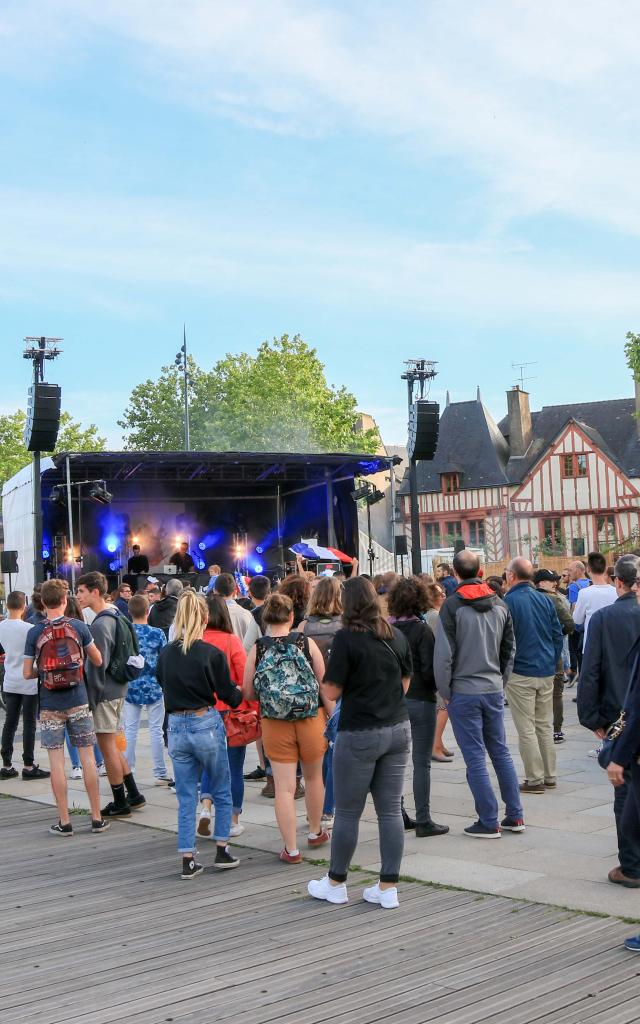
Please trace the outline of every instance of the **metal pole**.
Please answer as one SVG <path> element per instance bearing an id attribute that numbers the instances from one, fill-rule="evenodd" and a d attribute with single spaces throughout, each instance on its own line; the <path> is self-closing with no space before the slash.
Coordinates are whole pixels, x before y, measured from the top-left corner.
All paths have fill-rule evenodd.
<path id="1" fill-rule="evenodd" d="M 66 484 L 68 517 L 69 543 L 71 554 L 71 590 L 75 593 L 75 586 L 76 578 L 74 548 L 73 519 L 72 498 L 71 485 L 70 462 L 68 455 L 66 458 Z"/>
<path id="2" fill-rule="evenodd" d="M 82 518 L 82 485 L 77 483 L 78 505 L 78 534 L 79 556 L 79 561 L 81 572 L 84 572 L 83 557 L 83 541 Z"/>
<path id="3" fill-rule="evenodd" d="M 421 544 L 417 486 L 417 465 L 415 459 L 411 459 L 409 469 L 410 499 L 410 512 L 412 539 L 411 548 L 411 565 L 413 574 L 418 574 L 422 572 Z M 407 380 L 408 390 L 408 409 L 410 414 L 413 401 L 413 380 L 410 375 Z"/>
<path id="4" fill-rule="evenodd" d="M 326 489 L 327 511 L 328 530 L 327 531 L 327 547 L 332 548 L 337 547 L 334 517 L 333 484 L 330 470 L 325 469 Z"/>
<path id="5" fill-rule="evenodd" d="M 277 485 L 276 505 L 277 527 L 278 543 L 280 562 L 284 576 L 285 568 L 284 551 L 282 533 L 282 520 L 281 497 L 281 491 L 280 484 Z"/>
<path id="6" fill-rule="evenodd" d="M 42 583 L 44 577 L 42 556 L 43 530 L 42 496 L 41 491 L 41 457 L 40 452 L 33 452 L 32 471 L 33 497 L 34 537 L 34 553 L 33 566 L 34 584 Z"/>
<path id="7" fill-rule="evenodd" d="M 396 522 L 396 493 L 395 466 L 392 461 L 390 468 L 390 490 L 391 512 L 391 548 L 393 556 L 393 560 L 394 572 L 397 572 L 396 534 L 395 526 Z"/>
<path id="8" fill-rule="evenodd" d="M 189 411 L 188 386 L 187 344 L 186 341 L 186 325 L 183 325 L 183 358 L 184 380 L 184 419 L 185 441 L 185 450 L 190 452 L 190 434 Z"/>
<path id="9" fill-rule="evenodd" d="M 374 555 L 372 547 L 371 513 L 371 507 L 367 496 L 366 502 L 367 510 L 368 547 L 369 575 L 373 578 L 374 562 Z"/>

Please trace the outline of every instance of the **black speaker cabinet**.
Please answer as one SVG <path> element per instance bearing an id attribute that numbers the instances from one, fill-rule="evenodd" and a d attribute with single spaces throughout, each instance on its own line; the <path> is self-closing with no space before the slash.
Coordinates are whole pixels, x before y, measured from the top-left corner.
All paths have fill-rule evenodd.
<path id="1" fill-rule="evenodd" d="M 438 403 L 424 399 L 420 399 L 412 404 L 409 417 L 408 446 L 408 455 L 411 460 L 433 460 L 436 450 L 439 431 L 439 407 Z"/>
<path id="2" fill-rule="evenodd" d="M 0 553 L 0 570 L 2 573 L 13 574 L 18 574 L 18 552 L 14 550 L 6 550 L 1 552 Z"/>
<path id="3" fill-rule="evenodd" d="M 407 556 L 408 552 L 407 543 L 407 538 L 405 534 L 397 534 L 395 538 L 395 547 L 396 555 L 401 556 Z"/>
<path id="4" fill-rule="evenodd" d="M 61 390 L 59 386 L 42 383 L 32 385 L 29 389 L 28 396 L 27 418 L 24 433 L 24 440 L 28 451 L 52 451 L 56 444 L 60 422 Z"/>

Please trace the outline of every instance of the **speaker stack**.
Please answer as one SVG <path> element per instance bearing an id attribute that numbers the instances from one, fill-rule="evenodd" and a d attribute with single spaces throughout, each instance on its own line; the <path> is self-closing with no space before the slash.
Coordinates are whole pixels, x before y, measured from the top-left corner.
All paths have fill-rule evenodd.
<path id="1" fill-rule="evenodd" d="M 27 419 L 24 432 L 24 440 L 28 451 L 45 452 L 54 450 L 57 440 L 60 422 L 61 396 L 61 388 L 57 385 L 53 385 L 45 383 L 37 383 L 29 387 L 28 396 Z"/>
<path id="2" fill-rule="evenodd" d="M 17 550 L 5 550 L 0 553 L 0 572 L 8 574 L 18 574 L 18 554 Z"/>
<path id="3" fill-rule="evenodd" d="M 438 441 L 439 429 L 439 403 L 423 399 L 419 399 L 411 405 L 410 409 L 408 439 L 408 454 L 410 460 L 430 460 L 434 458 Z"/>

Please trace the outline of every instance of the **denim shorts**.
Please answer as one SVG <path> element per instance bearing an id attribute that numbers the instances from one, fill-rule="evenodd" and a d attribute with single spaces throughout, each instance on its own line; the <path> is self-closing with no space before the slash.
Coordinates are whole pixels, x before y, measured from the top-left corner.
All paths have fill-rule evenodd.
<path id="1" fill-rule="evenodd" d="M 96 740 L 92 715 L 88 705 L 82 705 L 64 710 L 41 710 L 40 714 L 41 736 L 41 744 L 46 750 L 63 749 L 65 741 L 65 726 L 67 727 L 71 744 L 76 747 L 92 747 Z"/>

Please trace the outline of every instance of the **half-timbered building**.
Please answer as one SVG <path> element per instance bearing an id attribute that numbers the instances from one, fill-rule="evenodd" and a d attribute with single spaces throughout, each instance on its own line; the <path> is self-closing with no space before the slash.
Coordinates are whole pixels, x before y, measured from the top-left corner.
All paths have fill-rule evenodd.
<path id="1" fill-rule="evenodd" d="M 418 463 L 418 481 L 421 545 L 424 552 L 455 546 L 456 541 L 483 549 L 489 562 L 521 553 L 535 559 L 540 553 L 581 556 L 594 549 L 609 550 L 640 535 L 640 445 L 636 399 L 625 399 L 544 407 L 531 413 L 528 393 L 516 387 L 507 393 L 508 415 L 497 425 L 478 394 L 476 401 L 448 403 L 441 416 L 439 441 L 434 461 Z M 403 517 L 409 519 L 408 478 L 400 489 Z"/>

